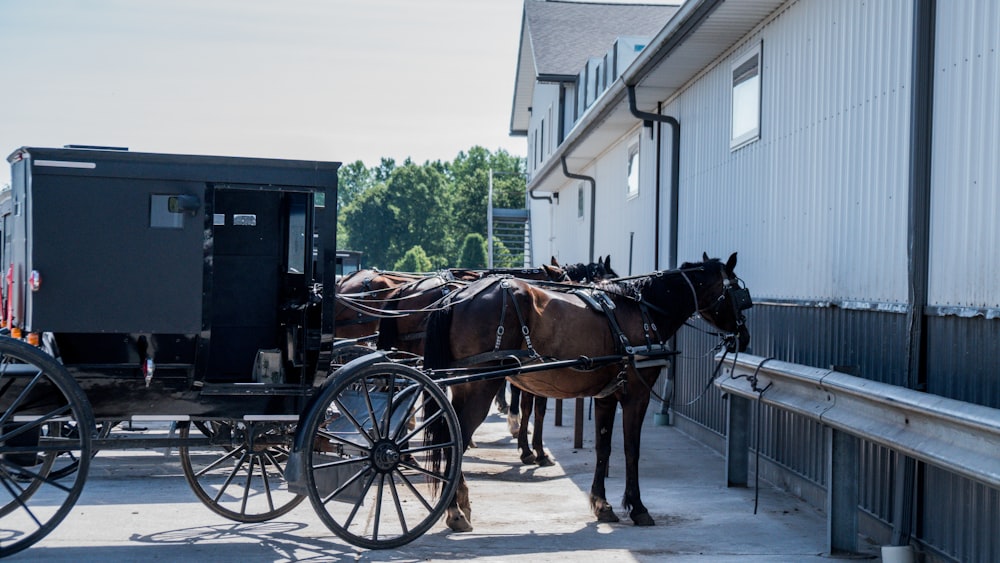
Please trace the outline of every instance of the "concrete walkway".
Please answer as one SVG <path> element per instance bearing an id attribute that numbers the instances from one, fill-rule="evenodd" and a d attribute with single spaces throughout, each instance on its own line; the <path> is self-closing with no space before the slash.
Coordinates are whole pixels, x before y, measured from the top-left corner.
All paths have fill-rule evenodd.
<path id="1" fill-rule="evenodd" d="M 472 493 L 474 532 L 454 535 L 441 523 L 416 541 L 395 551 L 364 551 L 339 540 L 324 527 L 307 501 L 280 520 L 259 524 L 238 524 L 221 518 L 200 505 L 185 483 L 176 453 L 167 457 L 161 452 L 103 452 L 97 456 L 82 497 L 71 514 L 49 537 L 9 561 L 330 561 L 588 561 L 705 561 L 759 562 L 823 560 L 825 523 L 823 515 L 791 496 L 766 486 L 761 487 L 758 514 L 754 515 L 754 489 L 726 489 L 723 458 L 675 428 L 654 426 L 651 413 L 644 429 L 641 466 L 641 494 L 657 525 L 650 528 L 634 527 L 621 509 L 621 524 L 598 524 L 590 513 L 588 495 L 594 464 L 592 428 L 586 421 L 584 448 L 573 449 L 571 418 L 563 428 L 552 425 L 551 406 L 544 439 L 557 464 L 546 468 L 522 465 L 503 418 L 494 412 L 476 435 L 477 447 L 466 454 L 464 466 Z M 618 502 L 624 489 L 620 420 L 607 488 L 609 499 Z"/>

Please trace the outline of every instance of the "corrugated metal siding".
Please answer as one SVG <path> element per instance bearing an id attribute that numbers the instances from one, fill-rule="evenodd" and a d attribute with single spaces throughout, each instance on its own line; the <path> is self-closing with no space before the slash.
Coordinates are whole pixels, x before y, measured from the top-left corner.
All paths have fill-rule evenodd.
<path id="1" fill-rule="evenodd" d="M 676 379 L 674 383 L 674 395 L 672 406 L 675 412 L 695 421 L 721 435 L 726 434 L 726 408 L 719 392 L 714 387 L 708 388 L 709 383 L 715 369 L 714 348 L 719 339 L 689 328 L 682 328 L 677 334 L 677 348 L 681 353 L 677 359 Z"/>
<path id="2" fill-rule="evenodd" d="M 927 383 L 928 391 L 935 394 L 1000 409 L 1000 357 L 997 353 L 997 346 L 1000 341 L 1000 321 L 980 318 L 949 317 L 932 317 L 928 319 Z"/>
<path id="3" fill-rule="evenodd" d="M 911 15 L 910 2 L 836 2 L 802 1 L 768 24 L 671 103 L 666 112 L 678 116 L 682 124 L 679 258 L 700 256 L 702 249 L 718 255 L 737 249 L 741 252 L 740 273 L 761 297 L 810 300 L 844 299 L 894 303 L 906 302 L 906 249 L 910 59 L 908 24 Z M 735 151 L 729 151 L 730 66 L 734 58 L 763 41 L 761 139 Z"/>
<path id="4" fill-rule="evenodd" d="M 919 536 L 926 542 L 959 561 L 968 562 L 1000 562 L 1000 491 L 976 483 L 937 468 L 925 466 L 921 481 L 924 508 L 921 521 L 917 523 Z"/>
<path id="5" fill-rule="evenodd" d="M 959 0 L 937 3 L 935 65 L 932 180 L 931 272 L 929 283 L 930 304 L 998 308 L 1000 303 L 1000 223 L 1000 114 L 997 110 L 997 95 L 1000 87 L 1000 3 L 990 0 Z"/>

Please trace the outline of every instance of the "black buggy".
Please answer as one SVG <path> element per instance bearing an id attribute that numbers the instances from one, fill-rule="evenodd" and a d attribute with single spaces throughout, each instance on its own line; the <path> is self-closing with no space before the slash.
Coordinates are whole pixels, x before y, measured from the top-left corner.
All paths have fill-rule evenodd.
<path id="1" fill-rule="evenodd" d="M 15 553 L 41 540 L 68 514 L 82 491 L 92 456 L 104 449 L 176 447 L 186 477 L 198 498 L 214 512 L 239 522 L 259 522 L 285 514 L 308 496 L 323 522 L 342 539 L 365 548 L 397 547 L 420 536 L 441 517 L 457 483 L 462 448 L 457 419 L 444 391 L 421 370 L 334 339 L 333 291 L 336 272 L 336 192 L 339 163 L 156 154 L 86 148 L 22 148 L 11 154 L 12 190 L 0 195 L 2 328 L 0 339 L 0 556 Z M 135 437 L 114 431 L 116 424 L 163 422 L 168 431 Z M 425 441 L 430 424 L 446 428 L 444 440 Z"/>

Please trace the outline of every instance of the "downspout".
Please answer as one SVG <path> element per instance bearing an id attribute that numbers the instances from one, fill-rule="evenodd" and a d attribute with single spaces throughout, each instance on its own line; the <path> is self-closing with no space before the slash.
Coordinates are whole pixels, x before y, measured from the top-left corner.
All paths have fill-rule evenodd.
<path id="1" fill-rule="evenodd" d="M 927 342 L 925 310 L 928 300 L 929 255 L 932 143 L 935 27 L 936 0 L 913 0 L 912 77 L 910 129 L 908 232 L 908 294 L 910 307 L 907 316 L 907 346 L 906 387 L 925 391 L 927 378 Z M 917 503 L 920 493 L 916 478 L 916 460 L 900 454 L 895 471 L 892 545 L 908 545 L 914 524 L 914 507 Z"/>
<path id="2" fill-rule="evenodd" d="M 673 269 L 677 267 L 678 241 L 679 177 L 680 143 L 680 124 L 674 117 L 640 111 L 637 106 L 634 85 L 626 85 L 629 101 L 629 108 L 632 115 L 644 121 L 644 126 L 652 127 L 653 123 L 668 123 L 672 130 L 671 177 L 671 186 L 669 207 L 670 219 L 670 231 L 668 245 L 668 268 Z M 660 164 L 660 146 L 662 135 L 657 136 L 657 157 L 655 189 L 654 268 L 659 271 L 661 218 L 661 199 Z M 670 425 L 670 407 L 673 397 L 672 388 L 664 394 L 669 398 L 661 403 L 660 412 L 654 417 L 657 425 Z M 671 361 L 667 368 L 667 383 L 668 389 L 676 380 L 676 361 Z M 677 350 L 676 334 L 670 338 L 671 349 Z"/>
<path id="3" fill-rule="evenodd" d="M 570 173 L 568 169 L 565 155 L 561 159 L 562 170 L 565 177 L 572 179 L 583 180 L 590 183 L 591 189 L 589 240 L 589 262 L 594 262 L 595 232 L 596 189 L 596 180 L 592 177 L 579 174 Z"/>
<path id="4" fill-rule="evenodd" d="M 637 108 L 634 85 L 626 85 L 629 101 L 629 109 L 633 116 L 643 120 L 645 126 L 652 127 L 653 122 L 670 124 L 672 131 L 671 176 L 670 180 L 671 186 L 669 208 L 671 226 L 668 241 L 668 268 L 677 268 L 678 240 L 679 178 L 680 144 L 680 124 L 673 116 L 644 112 Z M 657 157 L 656 198 L 656 212 L 654 226 L 654 269 L 659 269 L 661 226 L 660 214 L 661 198 L 661 187 L 659 169 L 659 158 Z"/>

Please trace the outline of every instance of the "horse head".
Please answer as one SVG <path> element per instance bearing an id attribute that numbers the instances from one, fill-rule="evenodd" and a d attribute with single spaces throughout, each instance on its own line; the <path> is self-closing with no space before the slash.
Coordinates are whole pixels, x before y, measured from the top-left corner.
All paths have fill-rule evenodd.
<path id="1" fill-rule="evenodd" d="M 697 303 L 697 312 L 709 323 L 735 337 L 727 340 L 726 346 L 729 351 L 745 351 L 750 341 L 750 333 L 746 326 L 746 321 L 743 311 L 752 307 L 752 300 L 749 292 L 735 272 L 735 266 L 737 262 L 737 253 L 733 253 L 724 264 L 718 259 L 711 259 L 703 252 L 703 262 L 699 264 L 683 263 L 680 270 L 690 276 L 690 280 L 697 280 L 692 287 L 695 291 Z"/>
<path id="2" fill-rule="evenodd" d="M 590 280 L 594 281 L 615 279 L 621 277 L 610 267 L 610 254 L 606 257 L 599 257 L 598 261 L 587 265 L 588 276 Z"/>
<path id="3" fill-rule="evenodd" d="M 564 279 L 550 278 L 559 281 L 571 281 L 581 283 L 587 283 L 613 279 L 619 277 L 610 267 L 610 255 L 606 259 L 602 257 L 597 260 L 599 261 L 587 264 L 579 263 L 560 266 L 554 256 L 551 260 L 552 268 L 559 268 L 565 275 Z M 549 266 L 543 266 L 543 268 L 549 268 Z"/>

